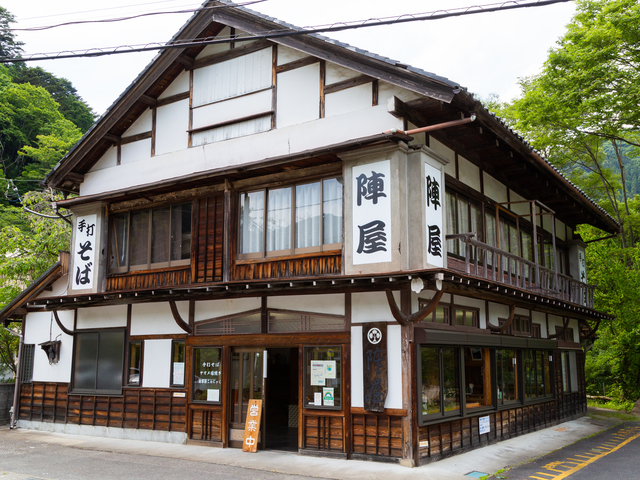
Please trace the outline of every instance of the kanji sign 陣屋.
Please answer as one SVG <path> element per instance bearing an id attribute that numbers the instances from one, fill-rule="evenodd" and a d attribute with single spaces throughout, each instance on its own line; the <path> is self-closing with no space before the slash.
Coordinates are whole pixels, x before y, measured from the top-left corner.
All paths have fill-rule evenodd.
<path id="1" fill-rule="evenodd" d="M 391 196 L 390 159 L 379 162 L 353 167 L 353 211 L 353 265 L 386 262 L 391 261 Z"/>
<path id="2" fill-rule="evenodd" d="M 443 196 L 442 174 L 440 170 L 435 168 L 427 163 L 425 163 L 425 194 L 426 198 L 425 207 L 426 227 L 427 261 L 431 266 L 444 267 L 444 261 L 445 243 L 443 225 L 443 210 L 442 206 Z"/>
<path id="3" fill-rule="evenodd" d="M 250 399 L 249 401 L 245 423 L 245 430 L 242 451 L 254 453 L 257 451 L 257 447 L 259 436 L 262 408 L 262 400 Z"/>
<path id="4" fill-rule="evenodd" d="M 97 215 L 93 214 L 92 215 L 80 216 L 76 218 L 75 229 L 75 237 L 74 254 L 72 276 L 73 289 L 89 289 L 93 288 L 94 271 L 96 267 L 95 256 L 97 226 L 96 228 Z"/>

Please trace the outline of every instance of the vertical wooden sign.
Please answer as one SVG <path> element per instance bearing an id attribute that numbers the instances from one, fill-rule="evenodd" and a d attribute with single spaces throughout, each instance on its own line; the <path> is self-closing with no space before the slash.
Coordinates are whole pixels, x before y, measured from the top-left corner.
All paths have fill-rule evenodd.
<path id="1" fill-rule="evenodd" d="M 363 376 L 364 398 L 364 410 L 375 412 L 384 412 L 384 407 L 388 391 L 388 372 L 387 349 L 387 326 L 386 322 L 379 322 L 375 323 L 367 323 L 363 324 Z"/>
<path id="2" fill-rule="evenodd" d="M 247 414 L 245 422 L 245 430 L 242 451 L 247 452 L 256 453 L 259 435 L 260 426 L 262 409 L 262 400 L 251 399 L 249 401 Z"/>

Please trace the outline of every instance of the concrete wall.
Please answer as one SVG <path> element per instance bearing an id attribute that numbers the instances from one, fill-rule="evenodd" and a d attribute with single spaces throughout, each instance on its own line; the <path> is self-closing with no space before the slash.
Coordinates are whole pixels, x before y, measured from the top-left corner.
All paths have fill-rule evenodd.
<path id="1" fill-rule="evenodd" d="M 14 388 L 15 384 L 0 384 L 0 425 L 4 425 L 10 423 L 10 409 L 13 402 Z"/>

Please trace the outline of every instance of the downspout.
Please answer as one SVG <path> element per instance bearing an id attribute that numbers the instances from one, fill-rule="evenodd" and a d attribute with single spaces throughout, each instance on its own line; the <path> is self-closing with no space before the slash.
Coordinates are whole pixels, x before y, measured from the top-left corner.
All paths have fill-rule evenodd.
<path id="1" fill-rule="evenodd" d="M 18 402 L 18 395 L 20 388 L 20 381 L 22 370 L 22 352 L 23 348 L 24 336 L 19 334 L 14 331 L 4 327 L 6 331 L 15 336 L 19 337 L 19 347 L 17 361 L 16 382 L 15 382 L 13 403 L 11 416 L 10 429 L 16 428 L 19 407 Z"/>

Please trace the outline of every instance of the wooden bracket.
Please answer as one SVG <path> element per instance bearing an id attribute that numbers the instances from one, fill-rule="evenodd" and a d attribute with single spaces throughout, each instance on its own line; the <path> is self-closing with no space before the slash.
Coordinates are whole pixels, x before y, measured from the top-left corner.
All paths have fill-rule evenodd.
<path id="1" fill-rule="evenodd" d="M 406 316 L 398 306 L 392 291 L 389 289 L 385 289 L 385 291 L 392 314 L 397 322 L 401 325 L 415 324 L 423 320 L 435 310 L 444 293 L 443 290 L 438 291 L 427 305 L 418 311 Z"/>
<path id="2" fill-rule="evenodd" d="M 175 301 L 169 299 L 169 303 L 172 314 L 177 325 L 187 333 L 190 334 L 193 332 L 193 328 L 189 324 L 182 319 L 178 311 Z"/>
<path id="3" fill-rule="evenodd" d="M 57 324 L 61 331 L 67 335 L 71 336 L 75 336 L 75 332 L 66 328 L 61 322 L 58 315 L 56 310 L 53 310 L 52 312 L 55 320 Z"/>
<path id="4" fill-rule="evenodd" d="M 564 334 L 568 326 L 570 319 L 569 317 L 565 317 L 563 321 L 563 325 L 561 330 L 555 334 L 551 335 L 547 331 L 547 337 L 550 339 L 556 338 Z"/>
<path id="5" fill-rule="evenodd" d="M 511 325 L 513 321 L 515 310 L 515 305 L 510 305 L 510 310 L 508 319 L 506 323 L 502 326 L 495 326 L 489 323 L 488 318 L 486 323 L 488 329 L 494 332 L 501 333 L 507 330 Z"/>

